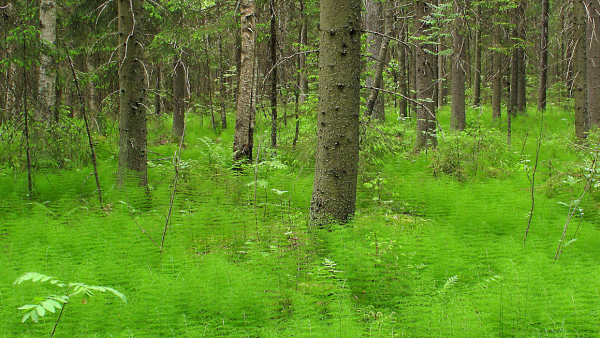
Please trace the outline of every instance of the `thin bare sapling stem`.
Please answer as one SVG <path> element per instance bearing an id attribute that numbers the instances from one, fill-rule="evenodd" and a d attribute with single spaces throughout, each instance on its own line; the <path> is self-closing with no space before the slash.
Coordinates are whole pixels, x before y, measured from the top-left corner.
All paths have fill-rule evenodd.
<path id="1" fill-rule="evenodd" d="M 531 180 L 530 179 L 531 185 L 531 207 L 527 226 L 524 238 L 523 244 L 524 246 L 529 232 L 534 210 L 535 202 L 535 177 L 537 170 L 538 163 L 541 144 L 544 129 L 543 120 L 544 116 L 544 112 L 542 109 L 541 114 L 540 129 L 540 133 L 538 139 L 535 162 Z M 524 150 L 524 145 L 523 148 Z"/>

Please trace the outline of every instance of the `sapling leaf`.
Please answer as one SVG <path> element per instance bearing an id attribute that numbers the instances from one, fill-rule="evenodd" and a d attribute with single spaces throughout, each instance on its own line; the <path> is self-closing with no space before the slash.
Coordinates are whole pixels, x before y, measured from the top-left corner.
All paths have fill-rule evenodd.
<path id="1" fill-rule="evenodd" d="M 40 317 L 43 317 L 45 315 L 46 311 L 44 307 L 39 305 L 35 308 L 37 313 Z"/>
<path id="2" fill-rule="evenodd" d="M 17 308 L 20 310 L 24 310 L 31 309 L 37 307 L 37 305 L 33 305 L 29 304 L 30 305 L 25 305 L 21 307 Z"/>

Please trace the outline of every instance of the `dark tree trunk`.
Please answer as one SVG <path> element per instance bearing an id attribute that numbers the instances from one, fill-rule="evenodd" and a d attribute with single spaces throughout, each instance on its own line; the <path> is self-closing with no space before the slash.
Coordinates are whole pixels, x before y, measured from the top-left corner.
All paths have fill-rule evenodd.
<path id="1" fill-rule="evenodd" d="M 495 120 L 501 117 L 502 84 L 502 53 L 498 50 L 501 46 L 502 39 L 501 30 L 498 19 L 500 8 L 499 3 L 495 1 L 494 10 L 495 15 L 494 17 L 493 44 L 496 49 L 493 53 L 493 66 L 492 89 L 492 115 Z"/>
<path id="2" fill-rule="evenodd" d="M 587 17 L 584 0 L 573 0 L 573 41 L 575 46 L 573 56 L 573 94 L 575 113 L 575 129 L 576 137 L 581 140 L 586 139 L 589 129 L 587 103 L 587 91 L 586 48 L 586 27 Z"/>
<path id="3" fill-rule="evenodd" d="M 300 54 L 299 57 L 298 92 L 295 119 L 295 133 L 293 141 L 293 146 L 295 147 L 299 138 L 300 120 L 299 111 L 301 106 L 305 103 L 308 93 L 308 82 L 306 74 L 306 54 Z M 300 0 L 300 16 L 301 26 L 299 34 L 299 43 L 298 52 L 301 52 L 303 48 L 307 45 L 307 18 L 304 12 L 304 1 Z"/>
<path id="4" fill-rule="evenodd" d="M 361 0 L 321 0 L 320 7 L 319 99 L 317 142 L 315 172 L 310 215 L 312 225 L 323 225 L 330 222 L 346 222 L 355 212 L 359 151 L 360 76 L 361 72 Z"/>
<path id="5" fill-rule="evenodd" d="M 420 103 L 417 107 L 417 130 L 415 150 L 419 150 L 437 146 L 436 129 L 436 121 L 435 114 L 436 110 L 434 98 L 435 92 L 435 85 L 434 81 L 436 68 L 435 45 L 424 40 L 417 40 L 415 58 L 416 65 L 415 70 L 416 83 L 415 84 L 416 98 Z M 432 14 L 432 6 L 425 1 L 417 0 L 415 3 L 415 36 L 420 37 L 426 35 L 431 28 L 431 24 L 422 19 Z"/>
<path id="6" fill-rule="evenodd" d="M 367 71 L 369 74 L 366 80 L 366 85 L 369 87 L 374 87 L 379 88 L 381 87 L 375 86 L 378 64 L 385 59 L 385 55 L 379 55 L 383 41 L 382 35 L 367 33 L 367 46 L 366 53 L 372 57 L 367 57 Z M 366 0 L 365 4 L 366 18 L 365 26 L 367 30 L 374 32 L 384 33 L 383 4 L 381 0 Z M 375 95 L 376 101 L 374 104 L 374 108 L 369 109 L 367 101 L 366 113 L 368 114 L 372 113 L 374 119 L 382 121 L 385 119 L 383 95 Z"/>
<path id="7" fill-rule="evenodd" d="M 379 57 L 375 65 L 372 86 L 375 88 L 383 88 L 383 71 L 385 64 L 385 60 L 387 56 L 389 42 L 389 38 L 384 37 L 381 42 L 380 48 L 378 52 Z M 380 112 L 377 114 L 375 108 L 381 94 L 378 89 L 371 89 L 369 97 L 367 99 L 367 103 L 365 115 L 370 119 L 373 118 L 378 121 L 385 121 L 385 115 Z M 383 5 L 384 9 L 385 29 L 385 35 L 391 36 L 393 27 L 392 17 L 393 13 L 390 5 L 387 0 Z"/>
<path id="8" fill-rule="evenodd" d="M 451 129 L 461 131 L 466 127 L 465 100 L 465 70 L 466 66 L 465 59 L 464 17 L 465 13 L 464 4 L 460 3 L 460 0 L 454 0 L 454 11 L 457 15 L 454 23 L 455 25 L 453 33 L 453 47 L 452 70 L 452 91 L 451 114 Z"/>
<path id="9" fill-rule="evenodd" d="M 143 26 L 144 21 L 143 14 L 143 0 L 118 0 L 119 47 L 120 63 L 119 77 L 120 91 L 119 132 L 120 137 L 119 144 L 119 176 L 122 181 L 130 181 L 129 176 L 139 180 L 140 185 L 147 186 L 147 159 L 146 144 L 147 140 L 146 113 L 144 105 L 145 93 L 145 69 L 142 61 L 144 50 L 142 45 L 144 33 Z"/>
<path id="10" fill-rule="evenodd" d="M 539 74 L 540 72 L 538 91 L 538 105 L 537 109 L 541 111 L 546 109 L 546 104 L 548 80 L 548 32 L 549 10 L 549 0 L 542 0 L 541 26 L 540 37 L 540 57 Z"/>
<path id="11" fill-rule="evenodd" d="M 271 73 L 271 88 L 270 92 L 271 100 L 270 99 L 271 107 L 271 148 L 277 148 L 277 124 L 278 120 L 277 111 L 277 87 L 278 71 L 276 66 L 277 62 L 277 33 L 276 6 L 275 0 L 271 0 L 270 3 L 271 12 L 270 29 L 270 43 Z"/>
<path id="12" fill-rule="evenodd" d="M 590 128 L 600 126 L 600 34 L 600 3 L 596 0 L 590 0 L 587 4 L 589 15 L 587 25 L 588 48 L 587 51 L 587 88 L 588 92 L 587 96 L 589 123 Z"/>
<path id="13" fill-rule="evenodd" d="M 185 66 L 183 62 L 183 56 L 176 57 L 173 66 L 174 67 L 173 86 L 173 119 L 171 137 L 172 142 L 178 144 L 181 140 L 183 136 L 185 120 L 186 77 Z"/>
<path id="14" fill-rule="evenodd" d="M 524 113 L 526 109 L 526 73 L 525 52 L 523 44 L 526 38 L 526 19 L 524 3 L 522 1 L 517 8 L 517 32 L 520 43 L 518 44 L 517 71 L 518 78 L 517 79 L 517 112 Z"/>
<path id="15" fill-rule="evenodd" d="M 475 41 L 475 54 L 474 69 L 475 71 L 473 89 L 473 100 L 472 104 L 475 106 L 480 106 L 481 102 L 481 87 L 482 67 L 481 63 L 482 53 L 482 48 L 481 33 L 482 29 L 481 24 L 481 14 L 482 16 L 481 4 L 476 4 L 476 16 Z"/>
<path id="16" fill-rule="evenodd" d="M 236 119 L 233 149 L 235 161 L 244 159 L 252 162 L 253 139 L 255 118 L 255 68 L 255 51 L 256 25 L 255 0 L 242 0 L 240 5 L 241 11 L 241 51 L 240 76 L 238 88 L 237 114 Z"/>
<path id="17" fill-rule="evenodd" d="M 399 116 L 404 118 L 408 116 L 408 102 L 405 97 L 408 97 L 407 78 L 406 56 L 407 52 L 405 44 L 398 44 L 398 61 L 399 65 L 398 74 L 398 90 L 400 94 L 405 95 L 399 99 Z M 400 30 L 399 39 L 404 42 L 406 38 L 406 25 L 402 22 Z"/>

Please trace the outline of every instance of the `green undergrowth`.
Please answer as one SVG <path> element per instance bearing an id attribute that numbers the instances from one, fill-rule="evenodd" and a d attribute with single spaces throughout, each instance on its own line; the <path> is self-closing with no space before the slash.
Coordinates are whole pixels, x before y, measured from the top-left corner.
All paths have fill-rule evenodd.
<path id="1" fill-rule="evenodd" d="M 150 121 L 149 190 L 116 186 L 116 138 L 109 134 L 98 139 L 99 166 L 105 204 L 99 205 L 90 166 L 67 170 L 35 170 L 35 195 L 28 196 L 25 174 L 4 169 L 0 178 L 0 270 L 0 337 L 41 337 L 49 334 L 58 316 L 50 313 L 37 323 L 21 323 L 20 305 L 32 303 L 32 295 L 49 294 L 43 283 L 11 285 L 23 273 L 37 272 L 65 280 L 114 288 L 127 296 L 127 303 L 100 293 L 83 304 L 77 301 L 67 306 L 56 331 L 56 337 L 572 337 L 600 336 L 600 240 L 598 224 L 598 196 L 593 182 L 578 205 L 588 179 L 594 180 L 594 134 L 582 148 L 572 137 L 572 115 L 551 106 L 543 119 L 535 110 L 514 120 L 512 146 L 506 146 L 505 124 L 488 119 L 489 110 L 471 110 L 468 130 L 460 135 L 444 129 L 437 149 L 414 154 L 414 121 L 394 121 L 383 124 L 364 124 L 356 217 L 347 225 L 315 230 L 307 224 L 314 165 L 314 125 L 303 119 L 298 147 L 292 147 L 293 126 L 282 127 L 279 150 L 268 149 L 268 128 L 259 124 L 256 154 L 260 161 L 232 171 L 231 151 L 232 131 L 217 133 L 195 118 L 190 118 L 170 221 L 167 225 L 174 177 L 173 157 L 179 146 L 168 142 L 169 121 Z M 531 189 L 541 125 L 543 129 L 534 188 L 535 202 L 528 237 L 524 240 L 532 205 Z M 577 210 L 567 228 L 561 259 L 554 259 L 569 213 L 577 205 Z M 442 127 L 447 126 L 449 111 L 440 112 Z"/>

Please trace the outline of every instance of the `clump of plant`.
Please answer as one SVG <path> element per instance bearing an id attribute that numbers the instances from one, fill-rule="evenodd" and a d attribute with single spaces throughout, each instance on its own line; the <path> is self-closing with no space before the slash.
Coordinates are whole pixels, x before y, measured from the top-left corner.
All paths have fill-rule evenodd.
<path id="1" fill-rule="evenodd" d="M 28 272 L 17 279 L 14 283 L 18 285 L 25 281 L 38 282 L 47 282 L 62 290 L 61 294 L 51 294 L 44 297 L 34 297 L 35 304 L 27 304 L 18 309 L 26 312 L 22 318 L 22 323 L 30 319 L 37 323 L 39 319 L 45 316 L 48 312 L 56 314 L 56 310 L 60 309 L 59 316 L 56 321 L 50 336 L 51 338 L 54 334 L 57 326 L 62 316 L 65 307 L 73 297 L 82 295 L 82 303 L 87 304 L 88 300 L 92 297 L 94 291 L 103 292 L 109 292 L 113 294 L 124 302 L 127 303 L 127 297 L 123 294 L 113 288 L 100 286 L 92 286 L 81 283 L 65 283 L 54 277 L 45 275 L 35 272 Z"/>

